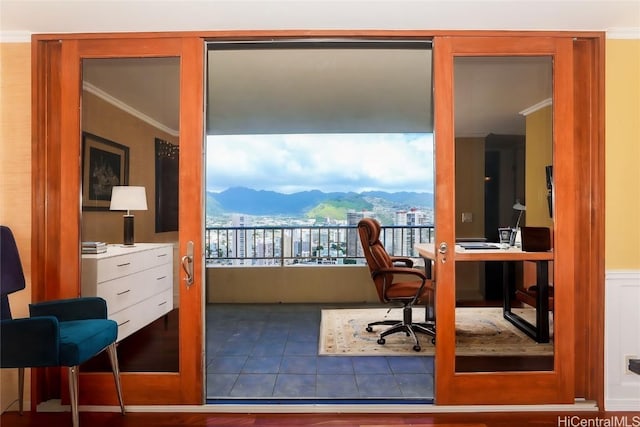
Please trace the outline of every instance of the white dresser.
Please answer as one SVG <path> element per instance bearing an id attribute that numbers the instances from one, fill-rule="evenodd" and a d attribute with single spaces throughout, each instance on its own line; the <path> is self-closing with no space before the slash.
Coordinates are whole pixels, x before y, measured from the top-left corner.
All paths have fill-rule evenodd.
<path id="1" fill-rule="evenodd" d="M 118 341 L 121 340 L 171 311 L 173 307 L 173 244 L 137 243 L 132 247 L 124 247 L 120 245 L 108 245 L 106 253 L 97 254 L 82 254 L 82 296 L 99 296 L 106 300 L 108 313 L 108 317 L 118 323 Z"/>

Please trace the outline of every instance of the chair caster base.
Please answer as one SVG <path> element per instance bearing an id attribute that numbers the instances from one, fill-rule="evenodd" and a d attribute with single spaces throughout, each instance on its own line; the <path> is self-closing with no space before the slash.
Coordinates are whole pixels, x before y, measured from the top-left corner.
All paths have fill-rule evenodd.
<path id="1" fill-rule="evenodd" d="M 414 351 L 419 352 L 421 349 L 422 348 L 418 345 L 414 345 L 413 348 Z"/>
<path id="2" fill-rule="evenodd" d="M 377 341 L 377 343 L 381 345 L 385 344 L 386 340 L 383 338 L 379 338 Z"/>

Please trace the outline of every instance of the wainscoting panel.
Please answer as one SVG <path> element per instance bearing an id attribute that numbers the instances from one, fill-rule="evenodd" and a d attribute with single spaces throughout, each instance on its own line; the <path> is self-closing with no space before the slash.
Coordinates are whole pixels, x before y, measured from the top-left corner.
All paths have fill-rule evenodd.
<path id="1" fill-rule="evenodd" d="M 605 280 L 605 409 L 609 411 L 636 411 L 640 409 L 640 375 L 630 372 L 627 367 L 629 357 L 640 358 L 640 271 L 627 270 L 625 271 L 606 271 Z"/>

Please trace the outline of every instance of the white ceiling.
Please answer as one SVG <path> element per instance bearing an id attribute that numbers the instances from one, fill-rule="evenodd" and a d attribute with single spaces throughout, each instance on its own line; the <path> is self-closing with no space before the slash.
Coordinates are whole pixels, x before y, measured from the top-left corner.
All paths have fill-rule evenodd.
<path id="1" fill-rule="evenodd" d="M 69 0 L 63 1 L 41 0 L 0 0 L 0 30 L 5 34 L 13 32 L 44 33 L 146 31 L 197 31 L 239 29 L 405 29 L 572 30 L 588 30 L 603 31 L 640 28 L 640 2 L 636 0 L 432 0 L 173 0 Z"/>

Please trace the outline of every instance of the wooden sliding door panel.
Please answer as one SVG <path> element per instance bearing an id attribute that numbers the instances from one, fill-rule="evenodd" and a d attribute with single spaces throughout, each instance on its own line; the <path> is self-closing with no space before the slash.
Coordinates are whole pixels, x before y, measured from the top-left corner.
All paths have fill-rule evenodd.
<path id="1" fill-rule="evenodd" d="M 107 199 L 87 196 L 88 192 L 80 190 L 90 182 L 82 171 L 90 157 L 83 155 L 83 136 L 88 127 L 99 130 L 102 152 L 116 146 L 136 170 L 128 168 L 119 172 L 119 185 L 145 185 L 150 213 L 140 212 L 136 217 L 136 242 L 170 243 L 172 248 L 173 291 L 161 298 L 172 299 L 173 310 L 164 318 L 165 325 L 175 325 L 176 334 L 160 333 L 155 340 L 177 340 L 166 350 L 177 354 L 175 368 L 148 370 L 139 363 L 122 370 L 122 384 L 126 404 L 201 404 L 203 399 L 202 316 L 193 315 L 202 311 L 202 224 L 203 70 L 203 39 L 196 37 L 125 37 L 121 35 L 64 38 L 59 41 L 60 60 L 41 65 L 59 78 L 54 82 L 37 82 L 36 93 L 60 93 L 59 102 L 42 99 L 36 110 L 49 118 L 33 145 L 46 142 L 46 153 L 39 149 L 37 160 L 45 158 L 46 172 L 37 171 L 34 181 L 42 191 L 37 203 L 55 211 L 35 212 L 34 233 L 39 235 L 44 254 L 43 273 L 49 280 L 45 293 L 35 293 L 44 299 L 81 296 L 81 240 L 96 240 L 93 235 L 115 246 L 122 243 L 122 213 L 109 212 Z M 179 77 L 159 88 L 167 94 L 149 93 L 160 101 L 173 94 L 171 87 L 175 87 L 176 98 L 172 105 L 179 105 L 179 117 L 175 117 L 175 129 L 141 114 L 127 103 L 123 94 L 108 93 L 107 89 L 120 81 L 109 77 L 109 67 L 138 66 L 136 73 L 149 73 L 143 79 L 156 80 L 161 72 L 157 63 L 165 67 L 169 64 Z M 153 230 L 156 208 L 154 198 L 160 190 L 154 179 L 154 142 L 157 138 L 170 139 L 178 160 L 175 172 L 178 180 L 177 188 L 172 190 L 177 198 L 178 230 Z M 96 364 L 81 368 L 80 389 L 80 404 L 117 404 L 111 372 Z M 187 287 L 179 260 L 186 253 L 188 244 L 193 246 L 193 283 Z M 101 63 L 106 71 L 100 84 L 83 80 L 83 73 L 91 71 L 85 65 Z M 53 375 L 42 383 L 47 387 L 60 381 L 62 397 L 66 395 L 66 376 Z M 86 109 L 91 97 L 100 108 Z M 148 90 L 143 83 L 132 90 Z M 35 44 L 52 43 L 44 38 Z M 128 142 L 113 141 L 115 135 Z"/>
<path id="2" fill-rule="evenodd" d="M 437 404 L 501 404 L 572 403 L 574 398 L 574 327 L 575 239 L 578 214 L 576 210 L 576 150 L 573 137 L 573 73 L 572 40 L 568 38 L 534 37 L 437 37 L 434 41 L 434 52 L 436 168 L 436 249 L 446 248 L 436 255 L 435 270 L 437 293 L 436 397 Z M 478 94 L 464 86 L 470 92 L 453 96 L 465 74 L 456 71 L 456 64 L 478 63 L 484 66 L 512 62 L 518 64 L 537 63 L 541 61 L 553 64 L 552 81 L 552 134 L 549 138 L 553 145 L 552 152 L 555 201 L 553 211 L 554 248 L 550 256 L 555 267 L 550 279 L 555 285 L 555 305 L 552 330 L 553 360 L 546 368 L 501 367 L 496 359 L 478 368 L 460 368 L 462 359 L 456 356 L 456 331 L 455 327 L 456 297 L 456 264 L 456 260 L 469 261 L 462 254 L 456 255 L 456 239 L 462 237 L 456 231 L 456 194 L 461 188 L 456 188 L 456 149 L 462 136 L 467 141 L 478 139 L 478 135 L 460 133 L 463 123 L 456 123 L 457 116 L 454 112 L 466 108 Z M 481 237 L 489 236 L 494 230 L 480 230 Z M 517 188 L 511 194 L 517 205 L 519 194 Z M 491 102 L 481 108 L 491 109 Z M 492 176 L 483 176 L 486 183 Z M 467 74 L 479 79 L 480 75 Z"/>

